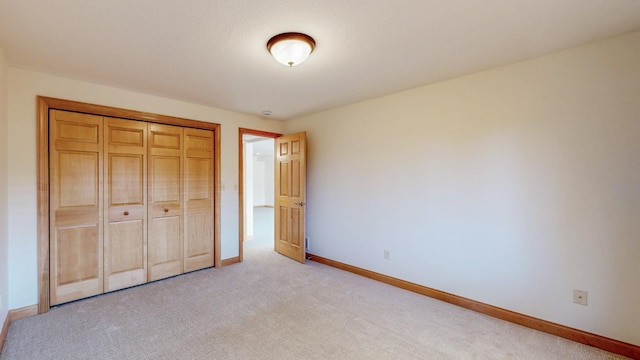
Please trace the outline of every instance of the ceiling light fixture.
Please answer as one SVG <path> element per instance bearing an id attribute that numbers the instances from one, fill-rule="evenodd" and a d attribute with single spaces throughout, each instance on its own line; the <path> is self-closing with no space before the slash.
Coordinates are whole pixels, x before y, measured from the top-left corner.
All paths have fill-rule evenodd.
<path id="1" fill-rule="evenodd" d="M 267 48 L 274 58 L 279 62 L 290 67 L 295 66 L 305 61 L 314 49 L 316 44 L 314 39 L 306 34 L 293 32 L 289 32 L 273 36 L 267 43 Z"/>

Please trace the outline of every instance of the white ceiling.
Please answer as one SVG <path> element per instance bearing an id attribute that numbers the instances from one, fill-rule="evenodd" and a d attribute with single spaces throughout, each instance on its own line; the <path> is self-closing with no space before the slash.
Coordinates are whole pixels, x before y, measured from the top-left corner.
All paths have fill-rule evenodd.
<path id="1" fill-rule="evenodd" d="M 272 118 L 287 119 L 483 70 L 640 29 L 640 1 L 634 0 L 231 0 L 0 0 L 0 42 L 10 66 L 241 112 L 259 115 L 264 110 L 272 110 Z M 298 67 L 288 68 L 272 59 L 266 49 L 266 42 L 272 35 L 289 31 L 304 32 L 315 38 L 317 46 L 311 57 Z"/>

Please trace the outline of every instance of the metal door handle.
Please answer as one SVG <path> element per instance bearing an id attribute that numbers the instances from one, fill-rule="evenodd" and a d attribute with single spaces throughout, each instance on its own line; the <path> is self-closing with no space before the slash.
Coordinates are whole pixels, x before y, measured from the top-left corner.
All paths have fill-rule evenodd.
<path id="1" fill-rule="evenodd" d="M 298 202 L 294 204 L 300 206 L 301 206 L 301 207 L 305 205 L 305 203 L 301 201 L 302 202 Z"/>

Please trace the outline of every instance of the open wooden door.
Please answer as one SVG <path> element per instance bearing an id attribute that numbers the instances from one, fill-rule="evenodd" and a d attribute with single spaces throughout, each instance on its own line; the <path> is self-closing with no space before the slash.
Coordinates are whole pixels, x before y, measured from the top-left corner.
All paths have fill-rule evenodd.
<path id="1" fill-rule="evenodd" d="M 305 243 L 306 235 L 305 227 L 306 189 L 306 132 L 283 136 L 275 139 L 275 239 L 275 250 L 279 253 L 304 264 L 306 255 Z"/>

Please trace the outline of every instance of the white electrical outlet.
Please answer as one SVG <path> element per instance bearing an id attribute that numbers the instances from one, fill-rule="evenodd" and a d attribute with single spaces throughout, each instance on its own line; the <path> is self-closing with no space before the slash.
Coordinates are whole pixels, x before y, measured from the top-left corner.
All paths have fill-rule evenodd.
<path id="1" fill-rule="evenodd" d="M 390 260 L 390 251 L 386 249 L 384 251 L 384 259 L 386 260 Z"/>
<path id="2" fill-rule="evenodd" d="M 574 303 L 582 305 L 587 306 L 588 302 L 588 293 L 587 291 L 574 289 L 573 292 L 573 301 Z"/>

